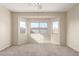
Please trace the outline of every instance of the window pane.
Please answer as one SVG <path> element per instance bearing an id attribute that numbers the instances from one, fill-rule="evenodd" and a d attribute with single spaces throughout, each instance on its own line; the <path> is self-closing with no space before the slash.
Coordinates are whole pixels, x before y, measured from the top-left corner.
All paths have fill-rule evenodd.
<path id="1" fill-rule="evenodd" d="M 53 27 L 53 33 L 58 33 L 59 31 L 59 22 L 57 21 L 55 21 L 52 23 Z"/>
<path id="2" fill-rule="evenodd" d="M 41 22 L 40 25 L 40 33 L 47 33 L 48 29 L 48 23 L 46 22 Z"/>
<path id="3" fill-rule="evenodd" d="M 39 28 L 39 23 L 37 22 L 32 22 L 31 24 L 31 28 Z"/>
<path id="4" fill-rule="evenodd" d="M 20 21 L 20 28 L 26 28 L 26 23 L 24 21 Z"/>
<path id="5" fill-rule="evenodd" d="M 31 29 L 31 33 L 39 33 L 39 29 Z"/>
<path id="6" fill-rule="evenodd" d="M 47 28 L 48 27 L 48 23 L 46 22 L 41 22 L 40 24 L 40 28 Z"/>
<path id="7" fill-rule="evenodd" d="M 20 21 L 20 33 L 25 33 L 26 23 L 24 21 Z"/>
<path id="8" fill-rule="evenodd" d="M 48 30 L 42 30 L 41 28 L 40 33 L 48 33 Z"/>
<path id="9" fill-rule="evenodd" d="M 31 33 L 47 33 L 48 27 L 48 23 L 46 22 L 32 22 L 31 25 Z"/>
<path id="10" fill-rule="evenodd" d="M 39 22 L 32 22 L 31 25 L 31 33 L 38 33 L 39 31 Z"/>

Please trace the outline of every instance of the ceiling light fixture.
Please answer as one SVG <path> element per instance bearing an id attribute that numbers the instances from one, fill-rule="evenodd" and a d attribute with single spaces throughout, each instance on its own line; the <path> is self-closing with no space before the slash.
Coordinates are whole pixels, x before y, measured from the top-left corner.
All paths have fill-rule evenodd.
<path id="1" fill-rule="evenodd" d="M 35 6 L 39 8 L 40 9 L 42 9 L 42 5 L 39 3 L 33 3 L 33 6 Z"/>
<path id="2" fill-rule="evenodd" d="M 28 7 L 29 6 L 37 7 L 38 9 L 42 9 L 42 5 L 39 3 L 28 3 Z"/>
<path id="3" fill-rule="evenodd" d="M 38 8 L 41 9 L 42 9 L 42 5 L 39 3 L 37 3 Z"/>

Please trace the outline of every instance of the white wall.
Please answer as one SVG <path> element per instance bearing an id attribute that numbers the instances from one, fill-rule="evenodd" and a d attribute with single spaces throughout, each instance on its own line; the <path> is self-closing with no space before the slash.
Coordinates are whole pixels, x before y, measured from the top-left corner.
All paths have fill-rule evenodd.
<path id="1" fill-rule="evenodd" d="M 0 50 L 1 50 L 5 48 L 10 46 L 11 44 L 11 21 L 10 12 L 6 9 L 0 6 Z"/>
<path id="2" fill-rule="evenodd" d="M 77 51 L 79 51 L 79 4 L 75 6 L 69 11 L 68 10 L 68 14 L 66 15 L 68 15 L 67 26 L 68 26 L 67 29 L 67 45 L 72 48 L 76 50 Z"/>

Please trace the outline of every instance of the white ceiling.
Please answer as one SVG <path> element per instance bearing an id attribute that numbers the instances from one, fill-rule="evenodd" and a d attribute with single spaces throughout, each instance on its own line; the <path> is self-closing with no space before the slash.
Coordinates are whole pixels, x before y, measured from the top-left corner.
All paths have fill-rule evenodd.
<path id="1" fill-rule="evenodd" d="M 42 9 L 40 9 L 36 6 L 32 4 L 34 3 L 0 3 L 1 6 L 2 4 L 2 6 L 7 8 L 8 9 L 13 12 L 63 12 L 67 11 L 75 5 L 77 4 L 75 3 L 41 3 Z"/>

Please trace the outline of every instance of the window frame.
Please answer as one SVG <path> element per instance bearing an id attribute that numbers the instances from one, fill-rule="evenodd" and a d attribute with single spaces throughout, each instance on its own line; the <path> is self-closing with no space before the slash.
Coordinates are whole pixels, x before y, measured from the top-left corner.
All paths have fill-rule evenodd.
<path id="1" fill-rule="evenodd" d="M 34 28 L 31 28 L 31 23 L 34 23 L 32 22 L 37 23 L 39 23 L 39 27 L 36 29 L 38 29 L 38 33 L 41 33 L 41 30 L 47 30 L 47 34 L 48 32 L 48 22 L 46 21 L 36 21 L 38 22 L 34 21 L 36 22 L 33 21 L 31 22 L 30 23 L 30 32 L 31 34 L 31 30 Z M 41 28 L 40 24 L 42 23 L 47 23 L 47 28 L 45 27 L 44 29 L 43 27 Z"/>

